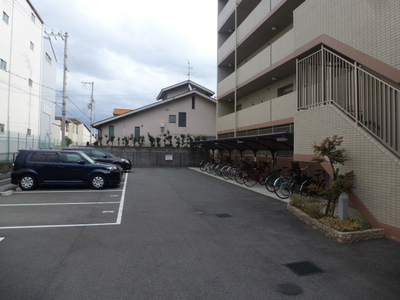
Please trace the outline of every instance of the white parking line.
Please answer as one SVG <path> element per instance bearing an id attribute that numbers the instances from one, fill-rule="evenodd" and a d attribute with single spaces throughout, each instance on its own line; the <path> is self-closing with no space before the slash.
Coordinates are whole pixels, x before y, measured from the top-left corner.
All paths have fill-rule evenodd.
<path id="1" fill-rule="evenodd" d="M 0 207 L 10 207 L 29 206 L 46 206 L 65 205 L 83 205 L 102 204 L 116 204 L 121 203 L 118 201 L 116 202 L 87 202 L 69 203 L 41 203 L 15 204 L 0 204 Z"/>
<path id="2" fill-rule="evenodd" d="M 15 194 L 32 194 L 51 193 L 55 193 L 53 192 L 60 193 L 88 193 L 99 192 L 104 193 L 109 192 L 107 193 L 114 192 L 121 192 L 124 190 L 50 190 L 46 191 L 16 191 Z"/>
<path id="3" fill-rule="evenodd" d="M 122 214 L 124 205 L 125 195 L 127 183 L 128 174 L 126 174 L 125 178 L 124 185 L 121 197 L 120 205 L 118 213 L 117 222 L 115 223 L 120 224 L 121 224 L 122 218 Z"/>
<path id="4" fill-rule="evenodd" d="M 128 174 L 126 174 L 123 188 L 121 198 L 119 202 L 99 202 L 77 203 L 69 203 L 69 205 L 75 205 L 98 204 L 113 204 L 120 203 L 117 219 L 116 223 L 100 223 L 78 224 L 71 224 L 49 225 L 45 225 L 23 226 L 18 226 L 0 227 L 0 229 L 26 229 L 49 228 L 56 228 L 79 227 L 88 227 L 101 226 L 120 225 L 122 221 L 122 215 L 124 206 L 126 186 Z M 65 204 L 61 203 L 52 203 L 48 204 L 42 203 L 35 204 L 19 204 L 18 206 L 22 206 L 43 205 L 68 205 L 68 203 Z M 0 206 L 10 206 L 9 204 L 4 204 Z M 11 206 L 17 206 L 16 204 Z M 78 191 L 81 192 L 83 191 Z"/>

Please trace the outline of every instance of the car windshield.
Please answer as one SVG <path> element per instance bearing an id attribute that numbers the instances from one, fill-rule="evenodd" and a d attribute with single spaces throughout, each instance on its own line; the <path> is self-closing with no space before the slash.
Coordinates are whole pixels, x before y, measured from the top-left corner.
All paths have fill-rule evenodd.
<path id="1" fill-rule="evenodd" d="M 111 157 L 114 157 L 114 155 L 106 151 L 102 150 L 100 151 L 107 155 Z"/>
<path id="2" fill-rule="evenodd" d="M 92 164 L 96 163 L 93 159 L 88 156 L 88 155 L 81 151 L 81 153 L 80 153 L 85 159 L 86 160 L 90 163 Z"/>

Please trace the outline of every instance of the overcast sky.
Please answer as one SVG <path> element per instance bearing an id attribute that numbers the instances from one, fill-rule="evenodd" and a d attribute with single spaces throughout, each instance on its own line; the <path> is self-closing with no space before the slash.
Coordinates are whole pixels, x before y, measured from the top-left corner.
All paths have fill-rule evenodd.
<path id="1" fill-rule="evenodd" d="M 67 95 L 69 99 L 67 103 L 67 116 L 78 118 L 89 125 L 90 119 L 90 112 L 87 107 L 90 102 L 91 85 L 84 86 L 81 82 L 94 82 L 95 122 L 111 117 L 114 108 L 122 108 L 135 109 L 154 102 L 161 89 L 188 79 L 188 60 L 192 68 L 190 79 L 216 93 L 217 1 L 213 0 L 86 0 L 30 0 L 44 22 L 46 31 L 50 32 L 68 34 L 68 56 Z M 62 70 L 64 43 L 60 38 L 52 39 L 59 66 L 57 80 L 57 104 L 61 107 L 62 97 Z"/>

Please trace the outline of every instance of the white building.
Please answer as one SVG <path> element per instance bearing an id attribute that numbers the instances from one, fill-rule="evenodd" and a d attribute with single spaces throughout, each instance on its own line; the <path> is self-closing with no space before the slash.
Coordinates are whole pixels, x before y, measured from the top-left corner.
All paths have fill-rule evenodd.
<path id="1" fill-rule="evenodd" d="M 51 133 L 55 114 L 55 75 L 56 69 L 55 56 L 49 39 L 43 36 L 43 22 L 29 0 L 0 0 L 0 12 L 2 19 L 0 23 L 0 34 L 1 38 L 0 51 L 0 153 L 11 153 L 25 147 L 38 148 L 47 147 L 52 141 Z"/>
<path id="2" fill-rule="evenodd" d="M 65 122 L 66 128 L 65 136 L 72 140 L 71 146 L 86 146 L 89 141 L 90 143 L 90 138 L 91 132 L 89 127 L 78 119 L 74 118 L 65 118 Z M 55 141 L 55 147 L 61 147 L 61 135 L 62 137 L 61 127 L 62 117 L 58 116 L 55 119 L 54 125 L 56 125 L 53 134 Z"/>

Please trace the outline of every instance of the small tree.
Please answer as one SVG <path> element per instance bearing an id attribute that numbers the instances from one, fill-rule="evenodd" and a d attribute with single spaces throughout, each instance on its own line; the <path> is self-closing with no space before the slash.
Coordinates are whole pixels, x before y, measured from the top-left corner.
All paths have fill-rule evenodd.
<path id="1" fill-rule="evenodd" d="M 165 147 L 167 144 L 166 142 L 170 143 L 167 145 L 171 147 L 172 147 L 172 142 L 173 136 L 171 135 L 169 130 L 167 130 L 167 132 L 163 134 L 164 138 L 163 140 L 164 142 Z"/>
<path id="2" fill-rule="evenodd" d="M 157 147 L 161 147 L 161 137 L 157 136 L 156 139 L 156 141 Z"/>
<path id="3" fill-rule="evenodd" d="M 154 147 L 155 145 L 156 138 L 153 136 L 149 134 L 151 133 L 147 133 L 149 141 L 151 145 L 151 147 Z"/>
<path id="4" fill-rule="evenodd" d="M 127 146 L 125 147 L 129 146 L 129 137 L 125 136 L 122 138 L 122 140 L 124 144 L 124 146 Z"/>
<path id="5" fill-rule="evenodd" d="M 176 147 L 179 148 L 181 144 L 181 138 L 179 136 L 175 136 L 174 138 L 176 141 Z"/>
<path id="6" fill-rule="evenodd" d="M 73 143 L 72 139 L 67 136 L 65 136 L 65 143 L 68 148 L 71 144 L 73 144 Z"/>
<path id="7" fill-rule="evenodd" d="M 109 142 L 110 140 L 112 147 L 115 139 L 115 136 L 110 136 Z"/>
<path id="8" fill-rule="evenodd" d="M 117 137 L 117 142 L 119 147 L 120 145 L 121 138 L 119 137 Z"/>
<path id="9" fill-rule="evenodd" d="M 139 145 L 141 148 L 144 144 L 145 140 L 145 136 L 141 136 L 140 135 L 139 139 L 138 143 L 139 141 Z"/>
<path id="10" fill-rule="evenodd" d="M 100 144 L 100 146 L 102 146 L 102 142 L 103 138 L 104 137 L 100 136 L 99 135 L 98 140 Z"/>
<path id="11" fill-rule="evenodd" d="M 330 185 L 326 188 L 319 188 L 315 186 L 310 187 L 314 189 L 321 195 L 328 200 L 325 215 L 331 214 L 333 216 L 337 202 L 342 192 L 343 193 L 350 193 L 354 187 L 354 173 L 353 171 L 346 173 L 343 175 L 339 175 L 339 169 L 335 165 L 344 165 L 344 163 L 347 159 L 345 153 L 345 148 L 339 148 L 343 141 L 343 137 L 339 137 L 335 135 L 331 138 L 325 138 L 320 145 L 314 145 L 314 153 L 319 156 L 313 160 L 320 163 L 325 162 L 329 162 L 333 175 L 333 179 Z"/>

